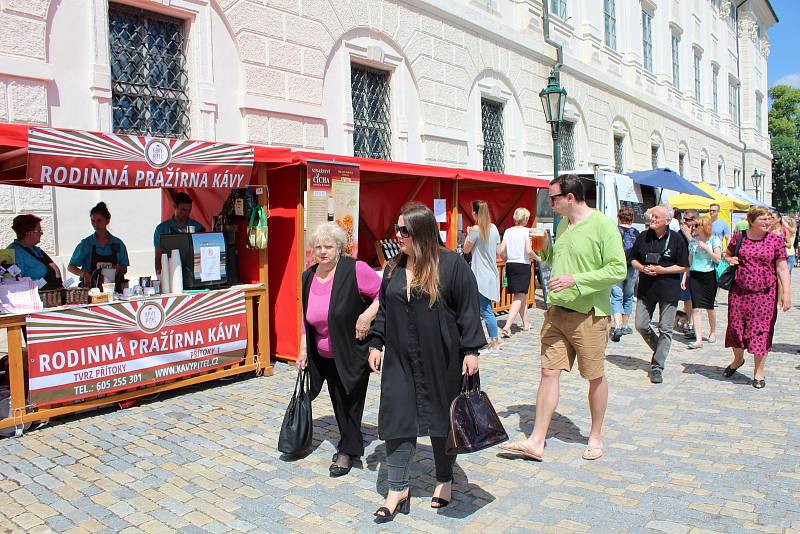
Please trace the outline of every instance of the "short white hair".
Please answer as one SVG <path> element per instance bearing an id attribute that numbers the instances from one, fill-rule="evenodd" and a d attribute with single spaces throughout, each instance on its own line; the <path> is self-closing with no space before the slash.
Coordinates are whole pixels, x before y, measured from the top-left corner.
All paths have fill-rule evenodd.
<path id="1" fill-rule="evenodd" d="M 666 211 L 666 217 L 669 221 L 670 220 L 674 218 L 674 211 L 673 207 L 669 204 L 665 203 L 658 206 L 656 207 L 660 207 L 665 209 Z"/>
<path id="2" fill-rule="evenodd" d="M 320 242 L 326 239 L 332 239 L 336 245 L 337 253 L 341 254 L 346 250 L 346 246 L 348 243 L 348 238 L 346 233 L 340 226 L 333 222 L 326 222 L 317 226 L 311 233 L 308 238 L 308 244 L 313 248 Z"/>

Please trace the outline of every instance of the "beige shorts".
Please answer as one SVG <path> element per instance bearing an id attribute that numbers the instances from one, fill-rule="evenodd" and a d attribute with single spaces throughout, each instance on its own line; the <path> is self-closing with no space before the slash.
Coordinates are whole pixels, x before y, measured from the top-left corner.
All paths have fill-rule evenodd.
<path id="1" fill-rule="evenodd" d="M 610 325 L 610 317 L 595 316 L 592 312 L 586 314 L 552 305 L 545 313 L 541 334 L 541 350 L 542 368 L 549 369 L 571 370 L 577 356 L 578 366 L 581 376 L 588 380 L 593 380 L 604 376 L 605 353 Z"/>

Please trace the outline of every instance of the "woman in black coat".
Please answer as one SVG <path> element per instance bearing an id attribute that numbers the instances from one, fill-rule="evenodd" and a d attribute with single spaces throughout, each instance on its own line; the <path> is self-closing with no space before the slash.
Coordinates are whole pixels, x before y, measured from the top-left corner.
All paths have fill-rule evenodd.
<path id="1" fill-rule="evenodd" d="M 373 371 L 381 374 L 381 397 L 379 413 L 379 436 L 386 441 L 389 491 L 383 506 L 375 513 L 377 523 L 392 520 L 396 514 L 409 512 L 408 466 L 414 454 L 417 436 L 430 436 L 434 455 L 437 483 L 431 503 L 432 508 L 447 506 L 451 497 L 452 473 L 455 457 L 444 454 L 449 429 L 449 410 L 452 400 L 459 394 L 463 373 L 474 374 L 478 371 L 478 351 L 486 344 L 479 313 L 477 283 L 469 265 L 457 254 L 439 246 L 438 225 L 431 210 L 420 204 L 410 204 L 401 211 L 396 228 L 401 252 L 386 269 L 381 287 L 379 308 L 371 333 L 369 363 Z"/>

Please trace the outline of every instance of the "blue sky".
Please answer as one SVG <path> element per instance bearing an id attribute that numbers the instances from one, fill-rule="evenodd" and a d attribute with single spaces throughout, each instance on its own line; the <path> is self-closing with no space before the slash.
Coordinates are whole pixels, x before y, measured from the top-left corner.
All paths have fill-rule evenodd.
<path id="1" fill-rule="evenodd" d="M 781 83 L 800 88 L 800 61 L 797 48 L 800 43 L 798 32 L 800 25 L 800 0 L 771 0 L 772 5 L 778 16 L 780 22 L 769 29 L 770 46 L 770 53 L 768 61 L 768 87 Z"/>

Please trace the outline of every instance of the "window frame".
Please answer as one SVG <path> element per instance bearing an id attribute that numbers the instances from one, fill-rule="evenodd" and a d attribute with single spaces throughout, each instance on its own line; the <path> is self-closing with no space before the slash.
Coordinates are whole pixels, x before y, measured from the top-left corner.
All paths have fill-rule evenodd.
<path id="1" fill-rule="evenodd" d="M 694 93 L 695 99 L 698 104 L 701 104 L 702 97 L 701 84 L 701 67 L 702 55 L 700 51 L 696 48 L 694 48 L 693 55 L 694 86 Z"/>
<path id="2" fill-rule="evenodd" d="M 554 15 L 558 17 L 563 20 L 567 20 L 568 8 L 568 0 L 550 0 L 550 12 Z"/>
<path id="3" fill-rule="evenodd" d="M 739 98 L 739 83 L 733 79 L 729 79 L 729 115 L 732 122 L 736 125 L 738 125 L 740 119 Z"/>
<path id="4" fill-rule="evenodd" d="M 191 106 L 188 57 L 190 40 L 185 19 L 118 3 L 109 3 L 107 14 L 108 55 L 110 90 L 110 126 L 113 133 L 187 139 L 191 134 Z M 162 49 L 157 49 L 153 43 L 150 28 L 153 24 L 172 25 L 181 38 L 177 45 L 172 40 Z M 126 24 L 122 17 L 134 19 L 141 43 L 131 45 L 132 35 L 122 48 L 114 48 L 120 39 L 114 33 L 114 26 Z M 137 100 L 143 103 L 138 117 L 130 119 L 130 108 Z M 174 115 L 172 123 L 159 128 L 157 116 Z M 115 68 L 127 75 L 127 79 L 115 76 Z M 172 61 L 159 64 L 158 60 L 168 55 Z M 128 106 L 123 106 L 120 100 L 127 100 Z M 130 72 L 132 68 L 136 68 L 142 72 Z M 132 124 L 125 126 L 125 118 Z M 121 116 L 119 122 L 117 118 L 118 110 Z M 131 67 L 131 61 L 139 67 Z M 160 122 L 171 120 L 167 117 Z M 129 57 L 123 58 L 126 53 Z"/>
<path id="5" fill-rule="evenodd" d="M 763 95 L 758 91 L 756 91 L 755 100 L 755 124 L 756 130 L 758 134 L 762 134 L 763 130 Z"/>
<path id="6" fill-rule="evenodd" d="M 653 14 L 646 9 L 642 9 L 642 36 L 643 58 L 643 66 L 646 71 L 650 72 L 654 72 L 653 63 L 653 32 L 652 30 Z"/>
<path id="7" fill-rule="evenodd" d="M 617 52 L 616 14 L 615 0 L 603 0 L 604 28 L 604 42 L 607 47 Z"/>
<path id="8" fill-rule="evenodd" d="M 506 145 L 505 110 L 506 106 L 504 102 L 481 96 L 480 106 L 481 112 L 481 133 L 483 141 L 482 166 L 482 170 L 490 172 L 501 173 L 505 173 L 506 163 Z M 497 112 L 494 116 L 498 118 L 499 130 L 500 134 L 499 137 L 490 135 L 486 135 L 492 132 L 488 129 L 493 125 L 488 124 L 485 120 L 487 116 L 485 109 L 491 109 L 492 107 Z"/>
<path id="9" fill-rule="evenodd" d="M 672 85 L 675 90 L 680 91 L 681 89 L 680 64 L 680 36 L 674 30 L 671 34 L 671 50 L 672 72 Z"/>
<path id="10" fill-rule="evenodd" d="M 625 136 L 621 134 L 615 134 L 613 137 L 613 146 L 614 172 L 618 174 L 623 174 L 625 169 L 624 150 Z"/>
<path id="11" fill-rule="evenodd" d="M 353 156 L 392 161 L 394 145 L 392 116 L 392 71 L 352 61 L 350 65 L 350 96 L 353 113 L 353 125 L 352 146 Z M 354 90 L 355 76 L 356 71 L 361 71 L 383 77 L 383 83 L 385 87 L 385 95 L 386 101 L 383 106 L 388 115 L 385 120 L 378 121 L 368 115 L 374 115 L 372 108 L 368 109 L 367 116 L 363 117 L 359 114 L 361 108 L 357 106 L 356 98 L 357 94 Z M 367 135 L 377 135 L 385 144 L 380 152 L 370 151 L 361 151 L 358 136 L 362 135 L 362 131 Z M 367 149 L 371 148 L 367 140 Z M 369 94 L 364 97 L 369 101 Z M 365 105 L 369 108 L 369 102 Z"/>
<path id="12" fill-rule="evenodd" d="M 713 65 L 712 68 L 712 108 L 714 113 L 719 114 L 719 66 Z"/>

